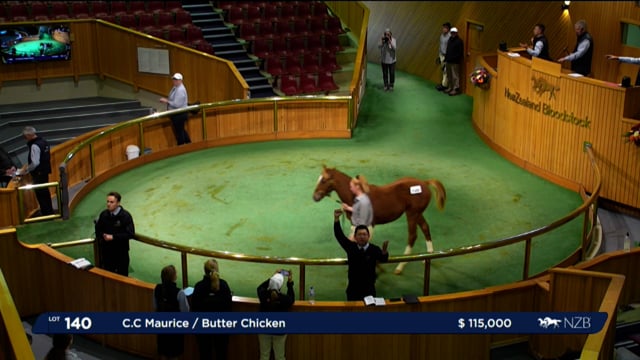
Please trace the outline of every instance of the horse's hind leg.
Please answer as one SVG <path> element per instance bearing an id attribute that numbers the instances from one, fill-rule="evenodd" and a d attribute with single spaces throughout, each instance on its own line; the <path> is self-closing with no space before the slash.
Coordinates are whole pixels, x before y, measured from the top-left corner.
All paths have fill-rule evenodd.
<path id="1" fill-rule="evenodd" d="M 416 216 L 407 214 L 408 230 L 409 235 L 408 239 L 408 243 L 404 251 L 404 255 L 411 255 L 413 247 L 417 238 L 417 229 L 416 231 L 417 224 L 417 220 L 418 220 Z M 393 273 L 397 275 L 401 274 L 404 268 L 407 264 L 407 262 L 400 262 Z"/>
<path id="2" fill-rule="evenodd" d="M 430 232 L 430 228 L 426 220 L 422 214 L 418 219 L 418 224 L 420 227 L 425 237 L 426 242 L 427 250 L 428 253 L 432 253 L 434 251 Z"/>

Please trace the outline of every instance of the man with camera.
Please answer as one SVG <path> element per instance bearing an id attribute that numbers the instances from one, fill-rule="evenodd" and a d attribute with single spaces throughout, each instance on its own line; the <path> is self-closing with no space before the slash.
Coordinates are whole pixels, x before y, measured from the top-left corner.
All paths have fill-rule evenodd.
<path id="1" fill-rule="evenodd" d="M 393 91 L 395 79 L 396 48 L 396 39 L 392 35 L 391 31 L 387 28 L 382 36 L 378 46 L 381 51 L 381 62 L 383 75 L 384 87 L 385 91 Z"/>

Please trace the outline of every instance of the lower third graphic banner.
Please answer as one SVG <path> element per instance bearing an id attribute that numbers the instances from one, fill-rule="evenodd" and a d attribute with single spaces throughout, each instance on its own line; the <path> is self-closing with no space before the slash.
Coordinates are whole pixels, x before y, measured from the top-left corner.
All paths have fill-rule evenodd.
<path id="1" fill-rule="evenodd" d="M 133 313 L 129 312 L 91 313 L 82 313 L 52 312 L 39 315 L 33 329 L 33 333 L 119 334 L 204 333 L 255 334 L 426 334 L 586 334 L 599 332 L 603 327 L 607 319 L 607 314 L 602 312 L 557 312 L 553 313 L 507 312 L 496 313 L 478 312 L 450 313 L 422 312 L 289 312 L 282 313 L 246 312 L 211 313 L 149 312 Z"/>

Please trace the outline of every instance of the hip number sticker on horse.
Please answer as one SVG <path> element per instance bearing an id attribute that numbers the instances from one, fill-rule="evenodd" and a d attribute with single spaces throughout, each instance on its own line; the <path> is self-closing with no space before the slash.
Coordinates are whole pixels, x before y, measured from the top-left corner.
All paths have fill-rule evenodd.
<path id="1" fill-rule="evenodd" d="M 410 194 L 418 194 L 422 193 L 422 187 L 420 185 L 410 186 Z"/>

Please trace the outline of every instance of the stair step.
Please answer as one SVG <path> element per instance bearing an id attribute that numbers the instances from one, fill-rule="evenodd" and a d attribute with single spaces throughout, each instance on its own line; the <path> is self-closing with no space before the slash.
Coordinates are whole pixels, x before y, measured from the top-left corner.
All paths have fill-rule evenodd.
<path id="1" fill-rule="evenodd" d="M 255 64 L 255 62 L 253 59 L 247 58 L 245 59 L 237 59 L 232 61 L 237 68 L 239 66 L 237 65 Z"/>
<path id="2" fill-rule="evenodd" d="M 246 58 L 246 52 L 241 50 L 225 50 L 223 51 L 215 51 L 215 55 L 223 57 L 226 56 L 245 56 Z M 214 43 L 214 47 L 216 47 L 215 45 Z"/>

